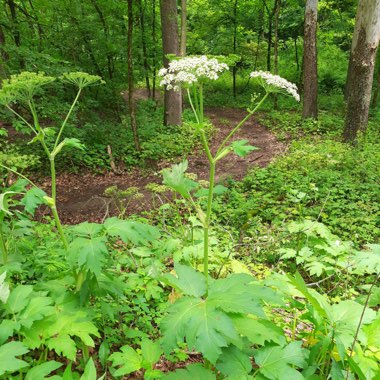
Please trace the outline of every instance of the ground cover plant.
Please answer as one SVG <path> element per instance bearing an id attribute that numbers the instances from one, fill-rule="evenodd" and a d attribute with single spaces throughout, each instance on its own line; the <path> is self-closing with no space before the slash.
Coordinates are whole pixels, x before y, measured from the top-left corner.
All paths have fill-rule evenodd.
<path id="1" fill-rule="evenodd" d="M 231 129 L 230 133 L 215 151 L 211 151 L 208 138 L 209 127 L 204 119 L 205 83 L 216 80 L 228 66 L 203 56 L 173 60 L 168 69 L 161 71 L 163 85 L 186 90 L 195 120 L 191 125 L 200 140 L 209 163 L 209 181 L 198 181 L 188 173 L 186 160 L 163 171 L 163 189 L 153 189 L 164 198 L 170 189 L 181 198 L 168 198 L 152 223 L 140 216 L 125 219 L 125 204 L 119 203 L 119 217 L 109 217 L 102 223 L 85 222 L 74 226 L 61 226 L 55 204 L 56 192 L 49 197 L 25 176 L 3 164 L 20 178 L 14 183 L 2 188 L 0 203 L 2 269 L 0 277 L 0 377 L 6 379 L 103 379 L 107 378 L 182 379 L 290 379 L 376 379 L 379 372 L 379 340 L 378 285 L 380 248 L 376 239 L 376 219 L 361 229 L 356 225 L 357 236 L 352 235 L 352 220 L 347 227 L 327 203 L 323 193 L 319 198 L 319 188 L 340 168 L 356 188 L 343 194 L 357 194 L 358 184 L 363 184 L 363 194 L 377 194 L 365 189 L 376 186 L 376 146 L 370 145 L 353 153 L 351 149 L 327 140 L 317 144 L 313 141 L 295 142 L 289 154 L 266 169 L 256 170 L 241 183 L 228 187 L 215 183 L 215 170 L 220 161 L 232 154 L 244 157 L 256 149 L 245 141 L 233 139 L 234 135 L 270 96 L 285 94 L 299 100 L 296 87 L 281 77 L 261 72 L 251 73 L 262 93 L 253 97 L 245 118 Z M 247 243 L 259 229 L 268 231 L 265 220 L 285 225 L 287 235 L 252 260 L 244 259 L 244 249 L 255 252 Z M 28 125 L 45 145 L 51 163 L 53 184 L 56 150 L 64 141 L 59 138 L 66 122 L 55 132 L 47 133 L 40 126 L 32 106 L 33 124 Z M 45 201 L 51 206 L 53 217 L 41 223 L 32 220 L 36 207 Z M 29 80 L 14 82 L 20 92 L 36 79 L 39 86 L 46 77 L 24 74 Z M 12 82 L 8 82 L 11 87 L 2 86 L 3 99 L 15 101 Z M 79 82 L 86 77 L 97 83 L 100 79 L 79 72 L 65 76 Z M 364 200 L 374 216 L 378 211 L 372 199 Z M 283 188 L 285 174 L 298 185 Z M 120 190 L 113 188 L 108 192 L 120 203 Z M 320 159 L 333 149 L 330 162 Z M 357 167 L 355 159 L 366 163 L 366 167 Z M 286 202 L 269 203 L 283 196 Z M 363 221 L 356 208 L 352 215 Z M 58 136 L 52 140 L 44 140 L 50 135 Z M 328 186 L 333 189 L 334 176 Z M 297 171 L 311 169 L 307 174 Z"/>

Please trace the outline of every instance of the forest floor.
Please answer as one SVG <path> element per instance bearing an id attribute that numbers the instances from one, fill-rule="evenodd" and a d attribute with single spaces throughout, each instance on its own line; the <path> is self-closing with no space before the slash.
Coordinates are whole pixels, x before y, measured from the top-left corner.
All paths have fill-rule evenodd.
<path id="1" fill-rule="evenodd" d="M 153 163 L 150 168 L 137 168 L 117 174 L 112 172 L 95 176 L 93 173 L 61 174 L 57 177 L 58 199 L 57 204 L 63 224 L 76 224 L 84 221 L 95 222 L 100 222 L 109 216 L 117 215 L 117 211 L 110 198 L 104 195 L 105 190 L 113 185 L 123 190 L 132 187 L 137 187 L 144 196 L 129 203 L 126 214 L 140 213 L 152 208 L 153 204 L 152 193 L 144 187 L 150 183 L 162 184 L 162 175 L 160 171 L 171 166 L 174 162 L 161 161 Z M 250 145 L 257 146 L 259 150 L 254 151 L 244 158 L 231 154 L 217 164 L 216 183 L 222 183 L 227 179 L 241 180 L 252 166 L 257 165 L 264 167 L 277 155 L 285 151 L 286 147 L 283 143 L 279 142 L 271 132 L 252 118 L 241 127 L 232 140 L 239 140 L 244 139 L 248 140 Z M 216 129 L 210 141 L 211 150 L 214 152 L 235 125 L 243 119 L 246 114 L 246 110 L 226 108 L 208 108 L 205 113 Z M 189 165 L 188 172 L 197 174 L 198 179 L 208 180 L 208 161 L 200 145 L 187 157 Z M 44 190 L 48 191 L 50 186 L 50 178 L 45 178 L 38 183 Z M 49 214 L 49 210 L 40 210 L 39 215 Z M 182 161 L 179 157 L 178 162 Z"/>

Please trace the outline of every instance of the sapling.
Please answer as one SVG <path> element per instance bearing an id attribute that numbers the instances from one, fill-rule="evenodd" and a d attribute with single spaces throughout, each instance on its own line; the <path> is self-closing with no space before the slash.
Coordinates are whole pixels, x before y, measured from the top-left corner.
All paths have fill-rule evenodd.
<path id="1" fill-rule="evenodd" d="M 34 136 L 30 143 L 39 142 L 50 163 L 51 185 L 51 194 L 45 200 L 52 212 L 56 226 L 65 249 L 69 247 L 58 213 L 56 203 L 57 198 L 56 179 L 56 170 L 55 159 L 62 149 L 67 146 L 83 149 L 83 145 L 77 139 L 71 138 L 66 138 L 62 139 L 62 135 L 69 119 L 79 99 L 81 93 L 84 88 L 94 84 L 103 83 L 100 77 L 81 72 L 64 73 L 60 80 L 74 85 L 79 89 L 55 137 L 56 131 L 51 128 L 43 128 L 40 123 L 35 102 L 35 97 L 41 93 L 43 88 L 56 80 L 57 78 L 45 75 L 45 73 L 23 72 L 2 81 L 2 87 L 0 91 L 0 102 L 29 128 Z M 30 122 L 17 111 L 15 106 L 18 102 L 28 109 L 32 118 Z M 48 141 L 48 137 L 54 137 L 54 144 L 51 146 Z"/>
<path id="2" fill-rule="evenodd" d="M 196 127 L 199 133 L 205 153 L 209 162 L 209 185 L 206 212 L 198 212 L 204 229 L 204 255 L 203 259 L 204 273 L 206 280 L 206 287 L 208 287 L 209 234 L 215 179 L 215 174 L 217 162 L 226 157 L 229 153 L 234 152 L 240 156 L 244 156 L 256 148 L 248 145 L 246 140 L 230 142 L 232 138 L 236 133 L 244 124 L 262 105 L 271 93 L 280 93 L 294 97 L 296 101 L 300 100 L 296 85 L 277 75 L 273 75 L 267 72 L 259 71 L 252 72 L 250 75 L 264 90 L 264 95 L 257 101 L 257 97 L 253 97 L 252 106 L 247 109 L 247 114 L 245 118 L 233 128 L 217 149 L 215 153 L 211 151 L 209 143 L 206 137 L 205 129 L 204 106 L 204 93 L 203 91 L 205 82 L 218 79 L 220 74 L 228 69 L 228 65 L 224 63 L 220 63 L 215 59 L 210 59 L 205 56 L 200 57 L 187 57 L 170 62 L 169 67 L 161 69 L 159 74 L 162 78 L 161 85 L 166 87 L 169 90 L 180 91 L 182 87 L 186 89 L 190 105 L 195 117 L 197 123 Z M 191 197 L 189 197 L 190 202 L 198 209 Z"/>

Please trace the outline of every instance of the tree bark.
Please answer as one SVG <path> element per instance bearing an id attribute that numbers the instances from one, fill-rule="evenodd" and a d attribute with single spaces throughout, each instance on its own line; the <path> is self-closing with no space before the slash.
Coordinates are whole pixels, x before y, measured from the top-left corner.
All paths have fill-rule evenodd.
<path id="1" fill-rule="evenodd" d="M 278 75 L 279 70 L 278 69 L 278 49 L 279 41 L 278 32 L 279 24 L 279 20 L 281 5 L 281 0 L 277 0 L 276 4 L 275 19 L 274 43 L 274 75 Z M 278 99 L 277 94 L 274 94 L 274 109 L 277 110 L 278 108 Z"/>
<path id="2" fill-rule="evenodd" d="M 377 107 L 379 91 L 380 89 L 380 64 L 379 67 L 377 74 L 377 80 L 376 87 L 374 91 L 372 104 L 372 108 L 376 108 Z"/>
<path id="3" fill-rule="evenodd" d="M 127 51 L 128 59 L 128 107 L 131 127 L 134 139 L 134 143 L 136 150 L 140 151 L 140 146 L 138 133 L 136 119 L 136 112 L 134 96 L 134 85 L 133 66 L 132 55 L 133 33 L 133 15 L 132 0 L 128 0 L 128 37 L 127 35 L 128 43 L 128 53 Z"/>
<path id="4" fill-rule="evenodd" d="M 157 51 L 156 47 L 157 43 L 156 26 L 156 0 L 152 0 L 152 31 L 153 51 L 153 57 L 152 62 L 153 60 L 152 77 L 153 75 L 152 82 L 152 99 L 155 100 L 156 90 L 156 84 L 157 56 Z"/>
<path id="5" fill-rule="evenodd" d="M 183 57 L 187 56 L 186 55 L 187 33 L 187 0 L 181 0 L 181 28 L 180 49 L 180 55 Z"/>
<path id="6" fill-rule="evenodd" d="M 233 53 L 236 54 L 237 46 L 237 10 L 238 0 L 234 0 L 233 15 Z M 233 79 L 233 97 L 236 98 L 236 84 L 237 66 L 237 62 L 236 62 L 232 69 Z"/>
<path id="7" fill-rule="evenodd" d="M 177 5 L 176 0 L 161 0 L 161 7 L 160 5 L 161 15 L 162 32 L 163 52 L 164 56 L 163 58 L 164 66 L 168 67 L 169 62 L 167 55 L 172 54 L 179 55 L 178 30 L 178 24 Z M 164 125 L 181 125 L 182 121 L 182 96 L 181 91 L 165 90 L 164 97 Z"/>
<path id="8" fill-rule="evenodd" d="M 344 141 L 352 143 L 356 141 L 359 130 L 364 134 L 367 127 L 375 63 L 376 55 L 380 38 L 380 0 L 359 0 L 353 37 L 346 88 L 346 111 L 345 126 L 343 134 Z"/>
<path id="9" fill-rule="evenodd" d="M 139 7 L 140 19 L 141 43 L 142 43 L 143 63 L 145 80 L 148 96 L 149 98 L 151 97 L 151 93 L 149 77 L 149 68 L 147 52 L 147 48 L 145 30 L 145 24 L 144 9 L 142 4 L 142 0 L 139 0 L 138 3 Z"/>
<path id="10" fill-rule="evenodd" d="M 5 35 L 2 27 L 0 24 L 0 80 L 1 80 L 5 79 L 7 75 L 6 70 L 6 63 L 9 59 L 9 55 L 8 54 L 4 48 L 5 44 Z"/>
<path id="11" fill-rule="evenodd" d="M 316 119 L 318 116 L 318 80 L 317 76 L 318 71 L 317 66 L 317 35 L 316 37 L 317 29 L 317 14 L 318 0 L 307 0 L 305 11 L 304 40 L 303 71 L 303 79 L 304 93 L 302 117 L 304 118 L 311 118 Z"/>

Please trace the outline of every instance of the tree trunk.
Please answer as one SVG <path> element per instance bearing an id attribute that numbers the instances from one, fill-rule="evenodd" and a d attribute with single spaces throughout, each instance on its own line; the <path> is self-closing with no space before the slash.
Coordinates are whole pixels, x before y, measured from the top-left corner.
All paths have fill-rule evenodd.
<path id="1" fill-rule="evenodd" d="M 267 56 L 267 71 L 270 72 L 271 70 L 271 54 L 272 36 L 272 18 L 271 15 L 268 19 L 268 26 L 269 24 L 268 33 L 268 39 Z"/>
<path id="2" fill-rule="evenodd" d="M 377 74 L 377 80 L 376 87 L 374 91 L 373 99 L 372 104 L 372 108 L 376 108 L 377 107 L 379 91 L 380 89 L 380 64 L 379 67 Z"/>
<path id="3" fill-rule="evenodd" d="M 137 127 L 136 120 L 136 113 L 134 95 L 134 84 L 133 69 L 132 54 L 133 32 L 133 17 L 132 0 L 128 0 L 128 53 L 127 51 L 128 59 L 128 106 L 130 121 L 131 126 L 136 150 L 140 151 L 140 147 Z"/>
<path id="4" fill-rule="evenodd" d="M 4 48 L 5 44 L 5 35 L 2 27 L 0 24 L 0 80 L 1 80 L 5 79 L 7 75 L 6 70 L 6 63 L 9 59 L 9 55 L 8 54 Z"/>
<path id="5" fill-rule="evenodd" d="M 297 70 L 297 77 L 298 77 L 300 66 L 299 62 L 298 47 L 298 36 L 294 37 L 294 42 L 295 54 L 295 58 Z"/>
<path id="6" fill-rule="evenodd" d="M 367 126 L 373 79 L 376 54 L 380 38 L 380 0 L 359 0 L 357 11 L 350 58 L 346 89 L 347 100 L 345 126 L 343 136 L 345 142 L 354 142 L 359 131 L 365 133 Z"/>
<path id="7" fill-rule="evenodd" d="M 264 9 L 260 9 L 259 12 L 259 23 L 257 39 L 257 45 L 255 54 L 254 67 L 254 71 L 256 71 L 257 67 L 257 62 L 259 54 L 260 48 L 261 37 L 263 32 L 264 26 Z"/>
<path id="8" fill-rule="evenodd" d="M 149 69 L 147 53 L 147 48 L 145 32 L 145 23 L 144 10 L 142 4 L 142 0 L 139 0 L 138 3 L 139 6 L 140 20 L 141 41 L 142 45 L 143 61 L 144 73 L 146 85 L 148 95 L 149 99 L 151 97 L 151 93 L 149 77 Z"/>
<path id="9" fill-rule="evenodd" d="M 187 56 L 186 55 L 187 33 L 187 0 L 181 0 L 181 28 L 180 49 L 180 55 L 183 57 Z"/>
<path id="10" fill-rule="evenodd" d="M 317 27 L 317 14 L 318 0 L 307 0 L 305 11 L 304 40 L 303 71 L 304 93 L 302 118 L 311 118 L 316 119 L 318 115 L 318 89 L 317 66 L 317 43 L 316 39 Z"/>
<path id="11" fill-rule="evenodd" d="M 233 53 L 236 54 L 237 46 L 237 10 L 238 0 L 234 0 L 233 17 L 233 27 L 234 25 L 233 34 Z M 237 66 L 237 62 L 236 62 L 232 69 L 233 79 L 233 97 L 236 98 L 236 84 Z"/>
<path id="12" fill-rule="evenodd" d="M 163 58 L 164 66 L 168 68 L 169 61 L 167 57 L 168 54 L 172 54 L 179 55 L 178 32 L 177 7 L 176 0 L 161 0 L 161 7 L 160 5 L 161 15 L 162 32 L 163 52 L 164 56 Z M 182 107 L 182 96 L 181 91 L 172 91 L 174 90 L 167 91 L 165 88 L 164 99 L 164 125 L 181 125 Z"/>
<path id="13" fill-rule="evenodd" d="M 156 47 L 157 43 L 156 26 L 156 0 L 152 0 L 152 31 L 153 51 L 153 56 L 152 63 L 153 61 L 152 76 L 153 76 L 152 81 L 152 99 L 155 100 L 156 86 L 156 79 L 157 61 L 156 63 L 157 57 L 157 51 Z"/>
<path id="14" fill-rule="evenodd" d="M 274 75 L 278 75 L 279 70 L 278 69 L 278 46 L 279 42 L 278 33 L 279 20 L 281 5 L 281 0 L 277 0 L 276 2 L 275 21 L 274 42 Z M 278 99 L 277 94 L 274 94 L 274 109 L 277 110 L 278 108 Z"/>

